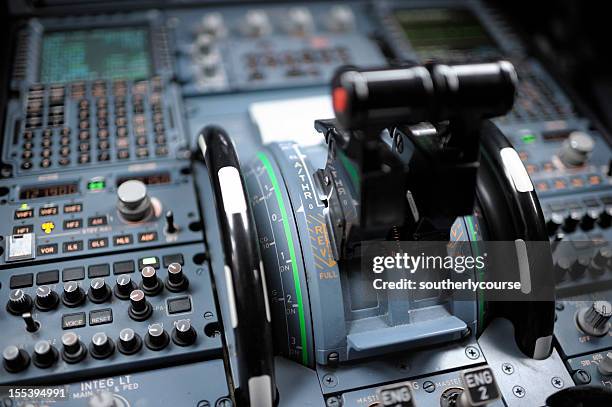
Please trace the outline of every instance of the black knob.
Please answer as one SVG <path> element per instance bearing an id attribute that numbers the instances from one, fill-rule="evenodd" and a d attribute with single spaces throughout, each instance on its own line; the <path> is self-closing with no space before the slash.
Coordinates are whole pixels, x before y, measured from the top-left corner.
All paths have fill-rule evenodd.
<path id="1" fill-rule="evenodd" d="M 116 297 L 120 299 L 125 300 L 129 299 L 129 294 L 133 291 L 135 287 L 132 281 L 130 275 L 122 274 L 117 277 L 115 288 L 114 292 Z"/>
<path id="2" fill-rule="evenodd" d="M 35 299 L 36 308 L 41 311 L 48 311 L 56 308 L 59 303 L 59 295 L 47 285 L 37 287 L 36 292 L 36 301 Z"/>
<path id="3" fill-rule="evenodd" d="M 576 315 L 576 321 L 581 330 L 589 335 L 601 337 L 607 334 L 610 328 L 610 324 L 609 321 L 612 316 L 612 305 L 607 301 L 595 301 L 591 307 L 580 309 Z"/>
<path id="4" fill-rule="evenodd" d="M 128 355 L 133 354 L 137 352 L 141 349 L 142 345 L 142 341 L 139 335 L 135 333 L 133 329 L 129 328 L 125 328 L 120 331 L 119 337 L 118 350 L 122 353 Z"/>
<path id="5" fill-rule="evenodd" d="M 13 345 L 11 345 L 6 347 L 3 351 L 3 361 L 4 367 L 8 372 L 12 373 L 16 373 L 21 371 L 27 368 L 29 364 L 30 360 L 29 356 L 25 350 L 21 349 Z"/>
<path id="6" fill-rule="evenodd" d="M 168 345 L 170 339 L 168 333 L 163 329 L 163 325 L 159 323 L 154 323 L 156 324 L 149 325 L 147 333 L 145 337 L 145 343 L 148 348 L 156 351 L 160 350 L 164 348 Z"/>
<path id="7" fill-rule="evenodd" d="M 37 367 L 42 368 L 47 368 L 53 365 L 58 359 L 58 352 L 56 348 L 47 341 L 41 340 L 34 345 L 33 362 Z"/>
<path id="8" fill-rule="evenodd" d="M 607 206 L 600 214 L 598 220 L 598 225 L 602 228 L 609 228 L 612 222 L 612 206 Z"/>
<path id="9" fill-rule="evenodd" d="M 549 236 L 553 236 L 561 226 L 563 223 L 563 217 L 562 215 L 554 212 L 546 222 L 546 226 Z"/>
<path id="10" fill-rule="evenodd" d="M 163 287 L 160 280 L 157 275 L 155 268 L 151 266 L 146 266 L 141 270 L 142 282 L 141 287 L 144 292 L 148 295 L 153 296 L 157 294 L 161 291 Z"/>
<path id="11" fill-rule="evenodd" d="M 72 332 L 68 332 L 62 335 L 61 340 L 63 346 L 62 351 L 62 356 L 64 360 L 68 363 L 76 363 L 80 361 L 85 358 L 87 352 L 86 349 L 76 333 Z"/>
<path id="12" fill-rule="evenodd" d="M 133 222 L 141 221 L 147 217 L 148 217 L 151 212 L 151 202 L 147 192 L 147 188 L 145 184 L 138 180 L 129 180 L 122 183 L 117 190 L 117 198 L 118 196 L 117 208 L 120 214 L 127 220 Z"/>
<path id="13" fill-rule="evenodd" d="M 129 296 L 130 300 L 130 307 L 128 311 L 129 316 L 133 319 L 137 321 L 142 321 L 148 319 L 152 313 L 152 307 L 146 299 L 145 293 L 141 290 L 137 289 L 132 291 Z"/>
<path id="14" fill-rule="evenodd" d="M 577 279 L 582 278 L 590 263 L 590 258 L 586 256 L 579 256 L 572 264 L 570 271 L 570 275 L 572 279 Z"/>
<path id="15" fill-rule="evenodd" d="M 62 296 L 62 301 L 66 306 L 71 307 L 75 307 L 83 303 L 85 299 L 85 295 L 83 290 L 76 281 L 70 281 L 65 283 L 64 282 L 64 286 Z"/>
<path id="16" fill-rule="evenodd" d="M 31 313 L 27 312 L 22 314 L 22 317 L 26 325 L 26 330 L 29 332 L 37 332 L 40 327 L 40 323 L 34 319 Z"/>
<path id="17" fill-rule="evenodd" d="M 590 264 L 590 271 L 596 275 L 602 275 L 611 268 L 612 262 L 612 249 L 605 247 L 598 249 Z"/>
<path id="18" fill-rule="evenodd" d="M 565 217 L 564 222 L 562 228 L 566 233 L 570 233 L 574 231 L 581 220 L 583 215 L 582 212 L 576 211 L 570 211 L 570 213 Z"/>
<path id="19" fill-rule="evenodd" d="M 196 331 L 193 327 L 188 319 L 183 319 L 176 321 L 172 334 L 172 338 L 173 342 L 180 346 L 188 346 L 194 343 L 197 337 Z"/>
<path id="20" fill-rule="evenodd" d="M 598 218 L 599 213 L 598 211 L 593 209 L 588 209 L 581 219 L 580 226 L 582 230 L 587 231 L 593 229 L 594 225 Z"/>
<path id="21" fill-rule="evenodd" d="M 102 303 L 108 301 L 111 295 L 111 290 L 103 278 L 95 278 L 90 281 L 90 287 L 88 291 L 88 296 L 91 301 L 95 303 Z"/>
<path id="22" fill-rule="evenodd" d="M 561 258 L 556 262 L 555 267 L 555 276 L 556 282 L 560 282 L 564 280 L 565 280 L 566 276 L 570 271 L 571 267 L 571 261 L 567 258 Z"/>
<path id="23" fill-rule="evenodd" d="M 21 289 L 15 289 L 10 292 L 9 296 L 9 300 L 6 307 L 7 311 L 14 315 L 20 315 L 26 312 L 31 311 L 33 302 L 30 296 Z"/>
<path id="24" fill-rule="evenodd" d="M 174 211 L 168 210 L 165 215 L 166 225 L 166 232 L 170 234 L 176 233 L 177 231 L 176 224 L 175 226 L 174 220 L 174 216 L 173 212 Z"/>
<path id="25" fill-rule="evenodd" d="M 92 336 L 90 347 L 90 352 L 91 356 L 97 359 L 103 359 L 107 358 L 113 354 L 115 347 L 113 341 L 103 332 L 98 332 Z"/>
<path id="26" fill-rule="evenodd" d="M 184 275 L 181 264 L 180 263 L 169 263 L 167 270 L 168 272 L 168 277 L 166 281 L 166 287 L 171 291 L 175 292 L 179 292 L 187 289 L 189 282 L 187 278 Z"/>

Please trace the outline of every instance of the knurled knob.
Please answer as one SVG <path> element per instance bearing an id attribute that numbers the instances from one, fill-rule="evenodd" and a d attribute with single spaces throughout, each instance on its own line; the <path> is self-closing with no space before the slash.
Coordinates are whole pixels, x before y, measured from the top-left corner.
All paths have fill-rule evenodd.
<path id="1" fill-rule="evenodd" d="M 180 346 L 188 346 L 194 343 L 197 337 L 196 331 L 191 324 L 190 319 L 182 319 L 177 321 L 176 322 L 172 334 L 173 342 Z"/>
<path id="2" fill-rule="evenodd" d="M 169 264 L 167 268 L 168 276 L 166 283 L 166 287 L 171 291 L 175 292 L 179 292 L 185 290 L 188 286 L 188 280 L 185 276 L 182 267 L 180 263 L 175 262 Z"/>
<path id="3" fill-rule="evenodd" d="M 95 278 L 90 281 L 90 287 L 88 292 L 88 296 L 91 301 L 95 303 L 101 303 L 105 302 L 110 298 L 111 294 L 111 290 L 109 286 L 108 286 L 103 278 Z"/>
<path id="4" fill-rule="evenodd" d="M 149 349 L 157 351 L 163 349 L 168 345 L 169 341 L 169 337 L 168 333 L 164 330 L 163 325 L 159 323 L 149 325 L 147 333 L 145 337 L 145 343 Z"/>
<path id="5" fill-rule="evenodd" d="M 600 300 L 593 303 L 591 307 L 579 310 L 577 314 L 577 323 L 581 330 L 590 335 L 595 336 L 603 336 L 607 334 L 610 328 L 610 323 L 609 321 L 612 316 L 612 305 L 607 301 Z"/>
<path id="6" fill-rule="evenodd" d="M 15 289 L 10 292 L 9 296 L 9 300 L 7 304 L 7 311 L 14 315 L 22 315 L 23 313 L 31 311 L 32 307 L 32 300 L 30 296 L 21 289 Z"/>
<path id="7" fill-rule="evenodd" d="M 62 296 L 62 301 L 66 306 L 71 307 L 75 307 L 81 304 L 85 299 L 85 294 L 83 290 L 76 281 L 69 281 L 64 284 Z"/>
<path id="8" fill-rule="evenodd" d="M 135 288 L 130 276 L 126 274 L 122 274 L 117 277 L 116 282 L 115 288 L 114 292 L 116 297 L 122 300 L 128 300 L 130 294 Z"/>
<path id="9" fill-rule="evenodd" d="M 602 360 L 599 361 L 598 369 L 601 374 L 605 376 L 609 376 L 612 375 L 612 352 L 607 352 L 605 356 Z"/>
<path id="10" fill-rule="evenodd" d="M 91 356 L 97 359 L 104 359 L 112 355 L 114 351 L 114 344 L 112 340 L 103 332 L 98 332 L 93 335 L 91 341 L 90 350 Z"/>
<path id="11" fill-rule="evenodd" d="M 36 292 L 36 301 L 35 299 L 36 308 L 41 311 L 48 311 L 56 308 L 59 302 L 59 298 L 58 294 L 47 285 L 37 287 Z"/>
<path id="12" fill-rule="evenodd" d="M 150 266 L 144 266 L 141 271 L 142 282 L 141 287 L 144 292 L 148 295 L 153 296 L 157 294 L 162 290 L 163 286 L 161 283 L 156 271 L 154 267 Z"/>

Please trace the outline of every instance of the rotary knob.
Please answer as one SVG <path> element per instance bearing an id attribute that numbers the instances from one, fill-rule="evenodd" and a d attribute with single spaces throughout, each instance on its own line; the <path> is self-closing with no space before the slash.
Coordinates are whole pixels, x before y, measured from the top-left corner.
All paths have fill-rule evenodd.
<path id="1" fill-rule="evenodd" d="M 166 286 L 170 291 L 175 292 L 179 292 L 187 289 L 189 283 L 188 279 L 184 275 L 181 263 L 169 263 L 167 270 L 168 272 L 168 277 L 166 281 Z"/>
<path id="2" fill-rule="evenodd" d="M 554 212 L 546 222 L 546 226 L 549 236 L 553 236 L 561 226 L 563 224 L 564 220 L 562 215 Z"/>
<path id="3" fill-rule="evenodd" d="M 586 133 L 579 131 L 573 131 L 563 143 L 559 155 L 559 157 L 564 164 L 571 167 L 583 165 L 588 159 L 595 146 L 595 143 L 592 137 Z"/>
<path id="4" fill-rule="evenodd" d="M 122 217 L 128 221 L 135 222 L 141 221 L 147 217 L 151 212 L 152 208 L 150 199 L 147 193 L 147 187 L 142 181 L 136 180 L 129 180 L 122 183 L 117 190 L 117 196 L 118 200 L 117 204 L 117 208 Z"/>
<path id="5" fill-rule="evenodd" d="M 16 373 L 21 371 L 27 368 L 29 364 L 30 360 L 29 356 L 25 350 L 21 349 L 20 350 L 17 346 L 11 345 L 6 347 L 3 351 L 3 361 L 4 367 L 8 372 L 12 373 Z"/>
<path id="6" fill-rule="evenodd" d="M 611 376 L 612 374 L 612 352 L 607 352 L 605 356 L 602 360 L 599 361 L 598 369 L 601 374 L 605 376 Z"/>
<path id="7" fill-rule="evenodd" d="M 610 328 L 610 323 L 609 321 L 612 316 L 612 305 L 607 301 L 595 301 L 591 307 L 579 310 L 576 316 L 577 324 L 581 330 L 590 335 L 599 337 L 607 334 Z"/>
<path id="8" fill-rule="evenodd" d="M 32 300 L 30 296 L 21 289 L 15 289 L 10 292 L 9 296 L 9 300 L 6 307 L 7 311 L 14 315 L 21 315 L 32 310 Z"/>
<path id="9" fill-rule="evenodd" d="M 594 226 L 598 218 L 599 214 L 598 210 L 592 209 L 588 209 L 584 214 L 581 219 L 580 224 L 580 228 L 585 231 L 588 231 L 594 228 Z"/>
<path id="10" fill-rule="evenodd" d="M 125 274 L 117 276 L 114 292 L 116 297 L 122 300 L 126 300 L 129 299 L 130 294 L 135 288 L 130 276 Z"/>
<path id="11" fill-rule="evenodd" d="M 36 301 L 35 299 L 36 308 L 41 311 L 48 311 L 56 308 L 59 302 L 59 295 L 48 286 L 45 285 L 37 287 L 36 292 Z"/>
<path id="12" fill-rule="evenodd" d="M 115 348 L 112 340 L 103 332 L 98 332 L 92 336 L 90 347 L 90 352 L 91 356 L 97 359 L 103 359 L 107 358 L 113 354 Z"/>
<path id="13" fill-rule="evenodd" d="M 91 396 L 87 402 L 88 407 L 119 407 L 124 406 L 124 403 L 118 404 L 118 402 L 110 391 L 101 391 Z"/>
<path id="14" fill-rule="evenodd" d="M 144 292 L 148 295 L 153 296 L 157 294 L 161 291 L 163 287 L 154 267 L 150 266 L 146 266 L 141 270 L 142 282 L 141 287 Z"/>
<path id="15" fill-rule="evenodd" d="M 72 364 L 80 361 L 84 359 L 87 352 L 85 347 L 81 341 L 76 333 L 72 332 L 68 332 L 62 335 L 61 340 L 63 346 L 62 349 L 62 356 L 65 361 Z"/>
<path id="16" fill-rule="evenodd" d="M 142 345 L 142 341 L 139 335 L 135 333 L 133 329 L 129 328 L 125 328 L 120 331 L 119 336 L 118 350 L 122 353 L 128 355 L 133 354 L 137 352 L 141 349 Z"/>
<path id="17" fill-rule="evenodd" d="M 152 307 L 146 299 L 145 293 L 141 290 L 137 289 L 132 291 L 129 296 L 130 300 L 130 307 L 128 311 L 129 316 L 134 320 L 138 321 L 142 321 L 147 319 L 151 316 L 152 312 Z"/>
<path id="18" fill-rule="evenodd" d="M 607 206 L 600 214 L 598 220 L 598 225 L 602 228 L 609 228 L 612 223 L 612 206 Z"/>
<path id="19" fill-rule="evenodd" d="M 610 265 L 612 264 L 612 249 L 606 247 L 598 249 L 590 264 L 590 271 L 596 275 L 603 275 L 606 271 L 610 269 Z"/>
<path id="20" fill-rule="evenodd" d="M 172 334 L 172 339 L 174 343 L 180 346 L 187 346 L 192 345 L 195 341 L 197 337 L 196 331 L 193 327 L 188 319 L 182 319 L 177 321 L 176 322 Z"/>
<path id="21" fill-rule="evenodd" d="M 147 333 L 145 337 L 145 343 L 148 348 L 155 351 L 158 351 L 164 348 L 168 345 L 170 339 L 168 333 L 164 330 L 163 325 L 159 323 L 154 323 L 156 324 L 149 325 Z"/>
<path id="22" fill-rule="evenodd" d="M 58 353 L 57 349 L 46 340 L 41 340 L 34 345 L 33 364 L 40 368 L 47 368 L 53 365 L 58 359 Z"/>
<path id="23" fill-rule="evenodd" d="M 88 296 L 90 300 L 94 303 L 101 303 L 105 302 L 110 298 L 111 294 L 111 290 L 109 286 L 108 286 L 103 278 L 96 278 L 90 281 L 90 287 L 88 292 Z"/>
<path id="24" fill-rule="evenodd" d="M 289 32 L 299 35 L 303 35 L 307 34 L 313 30 L 314 24 L 312 15 L 309 10 L 305 7 L 294 7 L 289 10 L 288 14 Z"/>
<path id="25" fill-rule="evenodd" d="M 590 263 L 590 258 L 586 256 L 579 256 L 572 264 L 569 272 L 572 279 L 578 279 L 583 277 Z"/>
<path id="26" fill-rule="evenodd" d="M 268 16 L 266 12 L 262 10 L 255 9 L 248 11 L 245 17 L 245 28 L 248 35 L 256 37 L 266 35 L 271 32 L 271 24 L 269 20 Z"/>
<path id="27" fill-rule="evenodd" d="M 581 220 L 583 215 L 583 213 L 579 211 L 570 211 L 570 212 L 564 219 L 563 225 L 562 228 L 564 232 L 569 233 L 573 232 L 575 231 L 577 226 Z"/>
<path id="28" fill-rule="evenodd" d="M 66 306 L 71 307 L 75 307 L 83 303 L 85 299 L 85 295 L 83 290 L 76 281 L 69 281 L 64 284 L 62 296 L 62 301 Z"/>
<path id="29" fill-rule="evenodd" d="M 555 267 L 555 278 L 557 283 L 561 282 L 561 281 L 565 280 L 566 275 L 570 272 L 571 267 L 571 263 L 569 259 L 564 257 L 565 258 L 561 258 L 556 262 Z"/>
<path id="30" fill-rule="evenodd" d="M 226 32 L 226 28 L 224 20 L 222 15 L 217 12 L 212 12 L 204 15 L 201 20 L 202 32 L 213 36 L 217 38 L 225 36 Z"/>
<path id="31" fill-rule="evenodd" d="M 355 17 L 353 12 L 350 7 L 341 5 L 333 7 L 330 11 L 329 18 L 329 30 L 337 32 L 344 32 L 349 31 L 353 29 L 355 24 Z"/>

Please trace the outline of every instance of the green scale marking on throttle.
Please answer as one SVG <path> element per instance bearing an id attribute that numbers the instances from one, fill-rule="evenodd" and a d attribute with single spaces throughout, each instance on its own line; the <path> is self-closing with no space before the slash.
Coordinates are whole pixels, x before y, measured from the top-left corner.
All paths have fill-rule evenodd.
<path id="1" fill-rule="evenodd" d="M 304 311 L 304 306 L 297 260 L 295 244 L 293 238 L 290 228 L 288 214 L 282 197 L 279 183 L 271 163 L 265 152 L 258 152 L 257 157 L 263 165 L 271 183 L 280 213 L 285 237 L 288 245 L 291 268 L 295 290 L 299 322 L 302 360 L 302 364 L 307 365 L 309 360 L 308 353 L 308 344 L 306 334 L 306 325 Z"/>

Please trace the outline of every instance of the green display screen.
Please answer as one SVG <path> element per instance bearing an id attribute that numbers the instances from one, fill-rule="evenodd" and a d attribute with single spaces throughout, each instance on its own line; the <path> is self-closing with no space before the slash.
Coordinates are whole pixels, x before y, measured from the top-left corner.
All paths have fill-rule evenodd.
<path id="1" fill-rule="evenodd" d="M 469 10 L 460 8 L 427 8 L 425 9 L 403 9 L 395 11 L 395 16 L 413 48 L 419 55 L 437 54 L 448 52 L 478 49 L 497 50 L 494 42 L 480 22 Z"/>
<path id="2" fill-rule="evenodd" d="M 40 81 L 44 83 L 99 79 L 142 79 L 150 76 L 149 36 L 147 28 L 102 28 L 98 29 L 50 32 L 44 35 L 42 46 L 42 55 L 40 65 Z"/>

